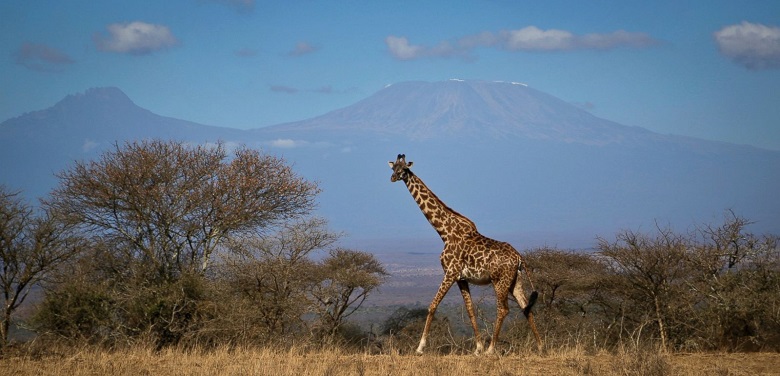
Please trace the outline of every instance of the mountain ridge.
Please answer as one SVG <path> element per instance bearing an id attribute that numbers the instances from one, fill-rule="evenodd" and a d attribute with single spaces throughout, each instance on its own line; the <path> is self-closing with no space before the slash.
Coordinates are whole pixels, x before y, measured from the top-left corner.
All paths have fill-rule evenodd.
<path id="1" fill-rule="evenodd" d="M 323 124 L 336 123 L 340 126 L 329 130 L 348 130 L 371 131 L 397 135 L 405 135 L 414 140 L 424 140 L 440 137 L 449 138 L 483 136 L 500 139 L 517 137 L 535 139 L 555 139 L 567 142 L 578 142 L 602 145 L 653 133 L 643 128 L 627 126 L 599 118 L 555 97 L 518 83 L 469 80 L 450 80 L 437 82 L 411 81 L 390 85 L 370 96 L 349 106 L 309 119 L 262 128 L 254 131 L 267 131 L 324 130 Z"/>
<path id="2" fill-rule="evenodd" d="M 138 106 L 118 88 L 97 88 L 68 96 L 51 107 L 0 122 L 0 183 L 40 198 L 57 183 L 54 174 L 68 167 L 74 160 L 90 160 L 116 144 L 139 139 L 158 138 L 197 143 L 218 142 L 247 145 L 284 158 L 305 178 L 321 183 L 319 216 L 327 217 L 333 227 L 358 239 L 387 238 L 389 233 L 409 239 L 425 239 L 434 234 L 403 186 L 389 183 L 387 161 L 402 153 L 415 162 L 415 171 L 450 206 L 472 219 L 485 235 L 527 244 L 590 247 L 596 235 L 607 235 L 619 229 L 653 228 L 653 220 L 684 228 L 694 223 L 708 223 L 726 208 L 757 222 L 758 231 L 780 232 L 780 202 L 774 197 L 780 189 L 780 151 L 657 133 L 604 120 L 559 99 L 523 85 L 482 81 L 448 81 L 396 83 L 354 104 L 310 119 L 250 130 L 216 127 L 160 116 Z"/>
<path id="3" fill-rule="evenodd" d="M 98 136 L 121 138 L 125 136 L 133 136 L 129 130 L 139 129 L 145 132 L 149 132 L 152 137 L 158 134 L 164 136 L 169 133 L 195 128 L 200 128 L 213 131 L 238 131 L 231 128 L 216 127 L 159 115 L 137 105 L 120 89 L 115 87 L 98 87 L 88 89 L 82 93 L 70 94 L 49 108 L 34 111 L 3 121 L 0 125 L 4 131 L 16 131 L 22 134 L 42 130 L 52 131 L 56 132 L 61 130 L 94 132 Z M 48 135 L 35 134 L 36 137 L 44 137 Z M 158 122 L 164 123 L 163 127 L 158 126 Z"/>
<path id="4" fill-rule="evenodd" d="M 138 106 L 120 89 L 114 87 L 90 88 L 84 92 L 69 95 L 48 108 L 23 114 L 0 123 L 0 182 L 25 191 L 35 197 L 41 197 L 57 183 L 53 175 L 71 165 L 75 160 L 88 160 L 97 156 L 103 151 L 126 141 L 155 138 L 170 139 L 193 142 L 215 142 L 225 139 L 239 139 L 245 131 L 210 126 L 158 115 Z"/>

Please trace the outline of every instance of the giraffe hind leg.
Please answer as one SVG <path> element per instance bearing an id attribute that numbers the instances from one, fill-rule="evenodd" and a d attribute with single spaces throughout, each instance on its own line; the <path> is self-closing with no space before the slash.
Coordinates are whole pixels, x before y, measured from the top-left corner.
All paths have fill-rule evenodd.
<path id="1" fill-rule="evenodd" d="M 542 350 L 542 341 L 535 324 L 534 317 L 532 309 L 538 298 L 538 292 L 533 291 L 527 300 L 525 296 L 520 278 L 520 271 L 518 273 L 512 293 L 523 312 L 536 339 L 538 349 Z"/>
<path id="2" fill-rule="evenodd" d="M 474 354 L 478 354 L 483 351 L 483 346 L 477 322 L 475 311 L 473 306 L 473 302 L 471 298 L 469 286 L 467 281 L 463 280 L 458 280 L 457 284 L 461 292 L 474 333 L 475 349 Z"/>
<path id="3" fill-rule="evenodd" d="M 497 306 L 496 315 L 496 320 L 494 325 L 493 334 L 488 348 L 486 352 L 488 354 L 492 354 L 495 349 L 495 345 L 498 343 L 499 337 L 503 322 L 509 311 L 507 301 L 509 293 L 509 286 L 503 287 L 494 284 L 495 289 Z"/>

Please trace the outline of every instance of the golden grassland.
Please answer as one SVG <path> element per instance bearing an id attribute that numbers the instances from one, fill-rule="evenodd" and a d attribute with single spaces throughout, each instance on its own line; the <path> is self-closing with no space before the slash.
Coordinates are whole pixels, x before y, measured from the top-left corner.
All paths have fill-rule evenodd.
<path id="1" fill-rule="evenodd" d="M 377 355 L 365 353 L 348 353 L 337 349 L 313 351 L 309 350 L 237 349 L 194 350 L 168 349 L 157 351 L 141 348 L 110 351 L 93 348 L 73 348 L 41 353 L 22 352 L 7 354 L 0 359 L 0 375 L 241 375 L 448 375 L 567 375 L 780 375 L 780 353 L 718 353 L 660 354 L 656 352 L 635 352 L 586 354 L 577 350 L 497 356 L 451 355 Z"/>

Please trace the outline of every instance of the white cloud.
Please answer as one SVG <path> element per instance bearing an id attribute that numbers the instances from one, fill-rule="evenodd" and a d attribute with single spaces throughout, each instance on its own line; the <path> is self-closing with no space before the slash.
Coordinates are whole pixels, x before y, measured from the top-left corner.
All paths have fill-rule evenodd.
<path id="1" fill-rule="evenodd" d="M 406 37 L 402 37 L 388 36 L 385 41 L 391 54 L 396 58 L 402 60 L 408 60 L 415 59 L 422 56 L 425 48 L 421 46 L 410 45 Z"/>
<path id="2" fill-rule="evenodd" d="M 583 49 L 590 50 L 604 50 L 623 47 L 631 47 L 640 48 L 649 47 L 660 43 L 647 34 L 631 32 L 620 30 L 609 33 L 594 33 L 582 35 L 577 35 L 568 31 L 555 29 L 542 30 L 534 26 L 529 26 L 518 30 L 503 31 L 499 33 L 498 42 L 503 48 L 514 51 L 562 51 Z"/>
<path id="3" fill-rule="evenodd" d="M 567 31 L 553 29 L 547 30 L 542 30 L 534 26 L 529 26 L 522 29 L 516 30 L 505 31 L 501 33 L 503 45 L 507 50 L 563 50 L 572 48 L 573 45 L 574 35 Z"/>
<path id="4" fill-rule="evenodd" d="M 100 144 L 90 139 L 85 139 L 83 144 L 82 147 L 82 151 L 86 153 L 91 151 L 98 147 Z"/>
<path id="5" fill-rule="evenodd" d="M 780 28 L 767 26 L 744 21 L 740 24 L 726 26 L 713 34 L 721 53 L 735 62 L 751 70 L 774 69 L 780 68 Z"/>
<path id="6" fill-rule="evenodd" d="M 122 24 L 118 23 L 107 25 L 108 35 L 96 34 L 94 39 L 98 49 L 102 51 L 140 55 L 147 54 L 172 47 L 179 43 L 167 26 L 150 24 L 143 22 L 138 21 Z"/>
<path id="7" fill-rule="evenodd" d="M 515 30 L 504 30 L 496 33 L 485 31 L 472 35 L 462 37 L 453 44 L 446 41 L 440 43 L 434 47 L 410 44 L 406 37 L 388 36 L 385 41 L 390 52 L 394 57 L 400 60 L 411 60 L 426 57 L 459 57 L 467 59 L 473 59 L 472 50 L 480 47 L 487 48 L 499 48 L 510 51 L 564 51 L 581 49 L 602 50 L 624 47 L 647 47 L 658 44 L 657 40 L 644 33 L 634 33 L 621 30 L 610 33 L 596 33 L 581 35 L 577 35 L 565 30 L 551 29 L 543 30 L 535 26 L 530 26 Z"/>
<path id="8" fill-rule="evenodd" d="M 46 72 L 60 72 L 68 65 L 75 63 L 68 55 L 52 47 L 43 44 L 27 43 L 23 43 L 15 54 L 15 62 L 31 70 Z"/>
<path id="9" fill-rule="evenodd" d="M 433 47 L 429 47 L 420 45 L 411 45 L 406 37 L 402 37 L 388 36 L 385 41 L 389 51 L 396 59 L 403 60 L 411 60 L 426 57 L 460 57 L 466 59 L 470 59 L 469 50 L 471 49 L 460 46 L 456 47 L 446 41 L 441 42 L 437 45 Z"/>
<path id="10" fill-rule="evenodd" d="M 305 141 L 298 141 L 291 139 L 277 139 L 270 142 L 270 146 L 280 148 L 293 148 L 302 146 L 308 143 Z"/>

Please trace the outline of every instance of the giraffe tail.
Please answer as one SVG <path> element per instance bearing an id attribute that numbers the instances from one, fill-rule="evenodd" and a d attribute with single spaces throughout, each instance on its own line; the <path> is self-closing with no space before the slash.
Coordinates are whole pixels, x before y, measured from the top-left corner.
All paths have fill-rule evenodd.
<path id="1" fill-rule="evenodd" d="M 527 318 L 530 313 L 538 298 L 538 292 L 536 291 L 532 291 L 530 295 L 528 300 L 528 304 L 526 306 L 523 310 L 523 313 Z"/>
<path id="2" fill-rule="evenodd" d="M 519 267 L 517 272 L 526 272 L 524 273 L 527 277 L 532 290 L 532 291 L 528 299 L 528 304 L 523 308 L 523 312 L 526 317 L 528 317 L 530 313 L 538 298 L 538 293 L 534 288 L 531 276 L 530 270 L 524 260 L 521 259 Z"/>

